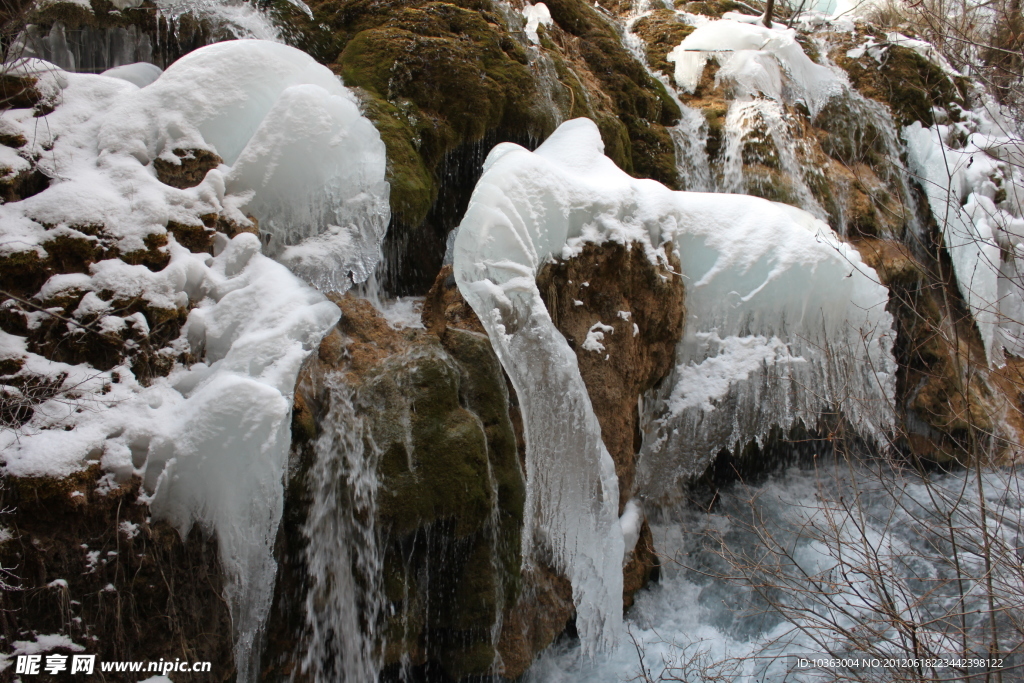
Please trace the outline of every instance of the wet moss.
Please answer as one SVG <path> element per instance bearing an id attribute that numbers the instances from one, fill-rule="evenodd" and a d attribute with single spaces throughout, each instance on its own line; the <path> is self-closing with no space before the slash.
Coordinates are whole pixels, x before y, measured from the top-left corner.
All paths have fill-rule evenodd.
<path id="1" fill-rule="evenodd" d="M 385 483 L 378 499 L 380 517 L 388 533 L 403 536 L 413 533 L 418 528 L 445 519 L 454 520 L 454 535 L 465 536 L 477 531 L 487 518 L 492 503 L 487 481 L 487 443 L 476 419 L 458 404 L 459 373 L 440 356 L 431 354 L 418 357 L 401 356 L 386 361 L 360 392 L 361 400 L 389 405 L 374 422 L 374 438 L 391 440 L 381 459 L 380 471 Z M 403 420 L 408 420 L 408 433 L 395 432 Z M 408 399 L 410 415 L 402 417 L 403 406 Z"/>
<path id="2" fill-rule="evenodd" d="M 881 65 L 868 55 L 853 60 L 845 53 L 853 45 L 848 39 L 831 54 L 832 59 L 847 72 L 854 87 L 864 95 L 888 105 L 892 111 L 896 123 L 901 127 L 920 120 L 926 127 L 935 124 L 933 108 L 938 107 L 946 109 L 952 104 L 964 105 L 964 97 L 960 86 L 936 65 L 910 48 L 896 45 L 887 46 Z"/>
<path id="3" fill-rule="evenodd" d="M 681 43 L 684 38 L 692 33 L 695 27 L 681 21 L 675 13 L 666 9 L 657 9 L 650 14 L 636 21 L 633 26 L 633 32 L 644 40 L 647 60 L 650 67 L 665 74 L 670 75 L 674 73 L 674 65 L 666 60 L 669 52 Z"/>
<path id="4" fill-rule="evenodd" d="M 788 175 L 776 168 L 758 164 L 744 167 L 745 189 L 747 194 L 779 202 L 796 206 L 800 204 L 798 196 Z"/>

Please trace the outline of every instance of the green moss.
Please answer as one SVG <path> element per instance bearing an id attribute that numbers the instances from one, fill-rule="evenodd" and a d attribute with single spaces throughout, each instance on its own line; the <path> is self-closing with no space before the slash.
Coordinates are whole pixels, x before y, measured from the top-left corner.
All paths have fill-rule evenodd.
<path id="1" fill-rule="evenodd" d="M 578 38 L 579 51 L 589 70 L 598 80 L 604 93 L 610 98 L 613 112 L 625 126 L 628 145 L 618 148 L 619 137 L 609 123 L 595 116 L 608 152 L 621 154 L 621 160 L 609 154 L 623 170 L 637 176 L 652 178 L 674 188 L 678 183 L 674 160 L 674 147 L 663 143 L 669 139 L 664 127 L 677 121 L 680 114 L 663 88 L 623 46 L 615 29 L 590 5 L 580 0 L 552 0 L 548 5 L 555 23 L 563 30 Z M 633 148 L 639 142 L 639 149 Z"/>
<path id="2" fill-rule="evenodd" d="M 795 206 L 799 204 L 799 199 L 787 174 L 777 169 L 761 165 L 751 165 L 744 168 L 745 186 L 747 194 Z"/>
<path id="3" fill-rule="evenodd" d="M 360 401 L 384 407 L 376 409 L 373 430 L 375 441 L 384 448 L 380 468 L 383 484 L 378 500 L 381 519 L 389 534 L 408 535 L 420 527 L 445 519 L 454 520 L 456 536 L 465 536 L 477 531 L 487 518 L 492 503 L 487 474 L 487 443 L 476 419 L 458 404 L 459 373 L 437 353 L 424 353 L 418 356 L 399 356 L 386 361 L 360 391 Z"/>
<path id="4" fill-rule="evenodd" d="M 522 47 L 499 30 L 496 19 L 477 9 L 441 2 L 428 2 L 419 6 L 399 5 L 386 13 L 368 11 L 368 3 L 345 3 L 343 13 L 334 21 L 344 21 L 343 35 L 350 35 L 338 57 L 335 68 L 347 85 L 365 90 L 366 113 L 376 123 L 389 152 L 389 176 L 392 182 L 392 209 L 402 223 L 414 227 L 422 223 L 437 196 L 436 169 L 445 155 L 459 146 L 482 139 L 490 130 L 545 136 L 554 128 L 553 118 L 540 108 L 535 83 Z"/>
<path id="5" fill-rule="evenodd" d="M 854 99 L 842 97 L 834 97 L 821 110 L 815 120 L 815 125 L 828 134 L 820 137 L 822 150 L 830 156 L 846 165 L 865 163 L 876 169 L 882 169 L 891 162 L 886 158 L 885 135 L 877 126 L 875 116 Z"/>
<path id="6" fill-rule="evenodd" d="M 462 403 L 476 414 L 484 428 L 491 467 L 491 473 L 497 485 L 498 507 L 499 513 L 498 550 L 505 579 L 504 592 L 507 607 L 512 607 L 519 592 L 520 538 L 525 502 L 525 481 L 520 467 L 515 436 L 509 416 L 509 401 L 501 367 L 487 339 L 452 327 L 444 334 L 444 347 L 457 361 L 461 372 L 460 395 Z"/>
<path id="7" fill-rule="evenodd" d="M 846 70 L 853 85 L 864 95 L 888 104 L 898 125 L 904 126 L 916 121 L 921 121 L 928 127 L 935 123 L 933 107 L 948 108 L 951 103 L 963 105 L 964 99 L 958 85 L 937 66 L 910 48 L 892 45 L 887 48 L 882 64 L 878 64 L 868 55 L 855 60 L 848 57 L 841 48 L 833 56 L 837 64 Z"/>
<path id="8" fill-rule="evenodd" d="M 466 332 L 447 330 L 442 351 L 435 337 L 418 341 L 404 353 L 385 360 L 366 379 L 356 395 L 360 412 L 368 417 L 373 444 L 382 450 L 379 463 L 378 522 L 385 545 L 384 591 L 396 614 L 383 627 L 399 648 L 388 647 L 384 660 L 391 662 L 401 655 L 401 647 L 411 652 L 429 642 L 429 653 L 453 678 L 486 673 L 494 656 L 489 631 L 499 612 L 513 605 L 519 592 L 520 536 L 525 496 L 502 371 L 485 337 Z M 445 566 L 445 572 L 425 571 L 426 566 Z"/>
<path id="9" fill-rule="evenodd" d="M 780 160 L 778 150 L 764 124 L 756 127 L 744 136 L 741 142 L 741 154 L 744 165 L 753 165 L 758 164 L 776 170 L 780 170 Z"/>
<path id="10" fill-rule="evenodd" d="M 100 258 L 102 251 L 97 240 L 84 236 L 75 236 L 64 233 L 55 236 L 41 244 L 49 256 L 47 264 L 57 272 L 64 273 L 69 273 L 73 272 L 82 273 L 88 272 L 89 266 Z"/>
<path id="11" fill-rule="evenodd" d="M 23 298 L 30 297 L 36 293 L 48 277 L 48 273 L 45 262 L 33 248 L 25 251 L 18 251 L 0 256 L 0 288 Z"/>

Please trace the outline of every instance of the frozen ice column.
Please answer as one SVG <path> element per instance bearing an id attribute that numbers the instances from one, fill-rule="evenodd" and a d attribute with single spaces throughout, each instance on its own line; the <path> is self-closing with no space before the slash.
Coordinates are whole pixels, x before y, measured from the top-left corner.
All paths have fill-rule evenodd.
<path id="1" fill-rule="evenodd" d="M 580 119 L 564 123 L 534 154 L 514 144 L 500 144 L 489 155 L 454 244 L 454 270 L 458 286 L 482 322 L 520 399 L 526 442 L 526 522 L 523 535 L 524 562 L 543 558 L 567 575 L 572 583 L 578 629 L 584 650 L 592 654 L 613 644 L 621 627 L 623 538 L 617 517 L 618 485 L 612 460 L 601 439 L 601 433 L 574 354 L 550 318 L 535 282 L 538 270 L 552 253 L 561 253 L 568 240 L 586 228 L 600 229 L 594 221 L 602 211 L 612 230 L 633 195 L 621 172 L 604 155 L 599 133 L 591 121 Z"/>

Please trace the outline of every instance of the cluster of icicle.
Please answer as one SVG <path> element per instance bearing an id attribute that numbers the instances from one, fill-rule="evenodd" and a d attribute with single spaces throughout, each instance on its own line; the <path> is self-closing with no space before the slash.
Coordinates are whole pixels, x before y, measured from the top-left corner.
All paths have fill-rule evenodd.
<path id="1" fill-rule="evenodd" d="M 686 334 L 678 348 L 676 369 L 660 395 L 648 397 L 643 472 L 648 493 L 667 493 L 675 481 L 698 470 L 718 449 L 765 436 L 772 425 L 788 426 L 800 418 L 813 425 L 822 412 L 839 406 L 867 437 L 880 440 L 891 423 L 895 365 L 891 352 L 893 333 L 885 289 L 853 248 L 841 242 L 825 224 L 799 209 L 747 196 L 673 192 L 656 182 L 631 178 L 605 156 L 599 130 L 590 119 L 565 122 L 533 153 L 509 143 L 492 150 L 454 242 L 454 268 L 457 285 L 482 322 L 521 401 L 527 449 L 527 527 L 523 533 L 524 559 L 542 557 L 570 577 L 577 610 L 577 626 L 585 651 L 594 652 L 615 642 L 621 623 L 623 532 L 617 516 L 618 483 L 573 352 L 552 321 L 534 279 L 550 257 L 571 257 L 585 241 L 641 245 L 650 259 L 665 262 L 670 249 L 680 257 L 686 290 Z"/>
<path id="2" fill-rule="evenodd" d="M 910 166 L 924 189 L 934 218 L 941 231 L 945 247 L 950 254 L 959 289 L 970 309 L 982 338 L 989 363 L 999 366 L 1004 363 L 1004 350 L 1019 356 L 1024 354 L 1024 282 L 1021 278 L 1024 262 L 1024 135 L 994 102 L 982 97 L 982 103 L 975 111 L 960 111 L 960 122 L 938 123 L 929 128 L 917 121 L 904 129 Z"/>

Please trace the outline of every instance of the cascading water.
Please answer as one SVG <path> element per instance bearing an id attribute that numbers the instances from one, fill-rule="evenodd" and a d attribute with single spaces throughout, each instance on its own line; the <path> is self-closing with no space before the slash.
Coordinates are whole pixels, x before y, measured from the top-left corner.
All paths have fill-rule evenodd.
<path id="1" fill-rule="evenodd" d="M 128 26 L 103 27 L 86 24 L 70 28 L 58 20 L 46 27 L 30 24 L 20 33 L 8 51 L 8 60 L 19 58 L 39 58 L 72 72 L 100 73 L 116 67 L 142 62 L 151 63 L 164 68 L 183 54 L 213 42 L 230 38 L 245 38 L 280 41 L 279 31 L 265 14 L 252 3 L 205 0 L 185 2 L 162 1 L 149 11 L 154 13 L 148 21 Z M 128 4 L 122 9 L 132 9 L 135 5 Z"/>
<path id="2" fill-rule="evenodd" d="M 322 432 L 315 445 L 315 461 L 308 475 L 312 488 L 312 498 L 303 532 L 306 543 L 304 554 L 310 583 L 306 599 L 301 672 L 315 683 L 358 683 L 376 680 L 380 669 L 379 624 L 382 609 L 380 588 L 382 563 L 375 526 L 378 456 L 353 403 L 351 393 L 338 375 L 327 380 L 330 408 L 320 424 Z"/>
<path id="3" fill-rule="evenodd" d="M 817 218 L 828 221 L 828 217 L 806 182 L 804 166 L 798 155 L 799 144 L 792 133 L 782 105 L 773 100 L 759 98 L 747 101 L 737 100 L 731 103 L 726 116 L 724 129 L 725 139 L 718 190 L 729 193 L 769 196 L 780 181 L 770 177 L 762 179 L 744 169 L 748 165 L 763 165 L 775 168 L 783 174 L 791 189 L 791 196 L 774 198 L 798 206 Z M 760 181 L 766 186 L 758 186 Z"/>
<path id="4" fill-rule="evenodd" d="M 708 192 L 716 190 L 716 184 L 713 177 L 707 151 L 708 127 L 707 120 L 701 112 L 690 107 L 683 102 L 669 76 L 651 69 L 648 64 L 644 42 L 633 30 L 638 21 L 651 14 L 650 0 L 636 0 L 629 15 L 622 24 L 624 45 L 638 62 L 645 68 L 650 76 L 661 83 L 680 111 L 680 120 L 668 129 L 675 147 L 677 172 L 680 189 L 698 192 Z"/>
<path id="5" fill-rule="evenodd" d="M 661 581 L 640 597 L 626 622 L 634 641 L 595 661 L 586 661 L 572 645 L 557 646 L 543 654 L 527 678 L 528 683 L 611 683 L 625 680 L 758 682 L 860 680 L 907 680 L 898 668 L 839 670 L 799 668 L 798 658 L 853 656 L 865 652 L 914 653 L 914 644 L 900 641 L 900 626 L 919 624 L 917 657 L 984 656 L 990 644 L 980 500 L 985 500 L 992 545 L 1003 544 L 991 564 L 997 579 L 991 586 L 996 606 L 1005 605 L 1007 619 L 1019 618 L 1020 575 L 1013 569 L 1024 522 L 1024 482 L 1019 471 L 984 474 L 979 488 L 976 475 L 962 473 L 924 477 L 861 464 L 820 459 L 813 469 L 794 466 L 757 485 L 735 484 L 719 492 L 712 512 L 690 507 L 655 512 L 651 521 L 656 545 L 665 558 Z M 964 680 L 964 671 L 949 667 L 926 672 L 931 676 L 909 680 Z M 1016 647 L 1011 626 L 1000 646 L 1005 653 Z M 1021 680 L 1007 657 L 1002 680 Z M 985 680 L 984 669 L 974 668 L 976 680 Z M 750 582 L 739 578 L 749 571 Z"/>

